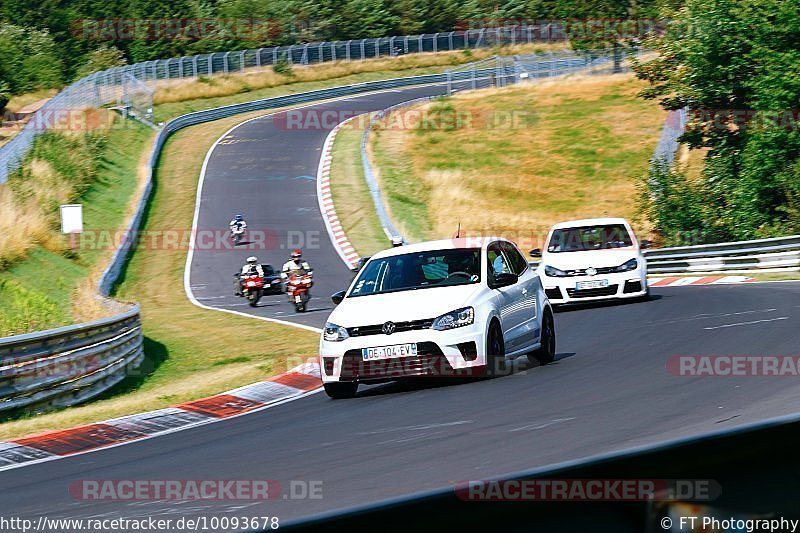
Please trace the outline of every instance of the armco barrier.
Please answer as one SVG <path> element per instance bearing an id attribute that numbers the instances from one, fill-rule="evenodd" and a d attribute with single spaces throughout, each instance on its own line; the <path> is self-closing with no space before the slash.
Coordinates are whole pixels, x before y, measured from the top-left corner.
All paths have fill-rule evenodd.
<path id="1" fill-rule="evenodd" d="M 644 253 L 648 263 L 648 273 L 653 274 L 753 271 L 784 270 L 797 270 L 800 266 L 800 235 L 794 236 L 748 241 L 646 250 Z"/>
<path id="2" fill-rule="evenodd" d="M 130 310 L 106 319 L 61 328 L 0 339 L 0 412 L 18 409 L 40 411 L 77 404 L 96 396 L 123 379 L 143 358 L 143 344 L 138 305 Z M 253 111 L 271 109 L 385 89 L 445 82 L 444 74 L 437 74 L 369 82 L 265 99 L 182 115 L 168 122 L 158 134 L 150 154 L 145 186 L 137 208 L 128 226 L 127 233 L 98 282 L 98 292 L 105 297 L 109 295 L 137 238 L 137 234 L 152 188 L 152 176 L 161 151 L 169 135 L 185 127 Z"/>
<path id="3" fill-rule="evenodd" d="M 148 119 L 152 110 L 138 100 L 143 97 L 152 99 L 152 91 L 163 83 L 171 80 L 259 71 L 270 68 L 280 61 L 301 65 L 341 60 L 360 60 L 412 53 L 462 50 L 501 45 L 512 45 L 536 42 L 535 36 L 542 34 L 551 35 L 554 29 L 566 38 L 566 34 L 551 24 L 481 28 L 442 33 L 304 44 L 247 50 L 221 52 L 150 61 L 115 67 L 86 76 L 66 87 L 42 107 L 15 137 L 0 148 L 0 185 L 17 168 L 30 148 L 36 135 L 62 121 L 67 112 L 112 104 L 131 108 Z"/>
<path id="4" fill-rule="evenodd" d="M 0 339 L 0 413 L 12 410 L 41 411 L 80 403 L 98 395 L 120 381 L 139 365 L 143 357 L 143 340 L 138 305 L 128 311 L 113 317 L 76 325 Z"/>

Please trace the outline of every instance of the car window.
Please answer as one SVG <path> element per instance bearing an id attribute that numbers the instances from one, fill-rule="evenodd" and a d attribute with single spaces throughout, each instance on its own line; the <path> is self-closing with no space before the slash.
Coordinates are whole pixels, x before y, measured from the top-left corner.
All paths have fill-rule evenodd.
<path id="1" fill-rule="evenodd" d="M 487 249 L 487 254 L 489 274 L 491 276 L 502 273 L 511 273 L 512 270 L 505 257 L 502 252 L 501 242 L 490 243 Z"/>
<path id="2" fill-rule="evenodd" d="M 360 296 L 408 290 L 415 290 L 445 286 L 478 283 L 480 279 L 480 249 L 445 249 L 405 254 L 372 260 L 361 270 L 349 296 Z"/>
<path id="3" fill-rule="evenodd" d="M 624 225 L 620 224 L 589 226 L 558 229 L 554 230 L 548 243 L 547 252 L 553 253 L 585 251 L 626 247 L 632 246 L 632 238 Z"/>
<path id="4" fill-rule="evenodd" d="M 528 263 L 516 247 L 511 242 L 504 242 L 502 245 L 502 249 L 511 269 L 512 272 L 518 276 L 525 272 L 528 267 Z"/>

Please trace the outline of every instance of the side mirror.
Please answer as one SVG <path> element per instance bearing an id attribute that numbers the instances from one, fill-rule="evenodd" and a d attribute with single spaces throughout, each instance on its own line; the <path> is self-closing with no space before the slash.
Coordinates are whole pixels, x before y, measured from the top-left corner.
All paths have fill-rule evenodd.
<path id="1" fill-rule="evenodd" d="M 491 284 L 491 288 L 495 289 L 508 286 L 513 285 L 517 283 L 519 278 L 516 274 L 510 273 L 498 273 L 500 274 L 495 274 Z"/>
<path id="2" fill-rule="evenodd" d="M 331 299 L 334 305 L 336 305 L 340 304 L 343 300 L 345 296 L 345 291 L 338 291 L 331 296 Z"/>
<path id="3" fill-rule="evenodd" d="M 542 257 L 542 253 L 541 249 L 537 248 L 535 248 L 529 252 L 529 255 L 534 258 L 540 258 Z"/>
<path id="4" fill-rule="evenodd" d="M 640 243 L 640 248 L 642 249 L 646 249 L 651 248 L 653 243 L 651 241 L 647 240 L 642 240 Z"/>

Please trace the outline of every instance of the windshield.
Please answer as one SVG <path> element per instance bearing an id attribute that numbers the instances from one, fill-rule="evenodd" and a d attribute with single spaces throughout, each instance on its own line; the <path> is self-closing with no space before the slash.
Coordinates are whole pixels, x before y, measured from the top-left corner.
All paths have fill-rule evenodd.
<path id="1" fill-rule="evenodd" d="M 621 224 L 612 224 L 558 229 L 554 230 L 546 250 L 551 253 L 586 251 L 627 247 L 632 246 L 632 239 L 625 226 Z"/>
<path id="2" fill-rule="evenodd" d="M 446 249 L 397 255 L 370 261 L 360 273 L 348 297 L 362 296 L 410 290 L 416 290 L 437 287 L 479 283 L 481 279 L 480 272 L 480 249 Z"/>

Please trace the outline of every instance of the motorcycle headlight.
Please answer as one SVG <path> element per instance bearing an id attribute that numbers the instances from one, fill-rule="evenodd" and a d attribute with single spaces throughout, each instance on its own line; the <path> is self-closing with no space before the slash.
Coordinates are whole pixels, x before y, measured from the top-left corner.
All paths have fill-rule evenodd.
<path id="1" fill-rule="evenodd" d="M 617 267 L 617 272 L 624 272 L 634 270 L 638 267 L 638 262 L 636 258 L 634 258 Z"/>
<path id="2" fill-rule="evenodd" d="M 339 342 L 349 338 L 349 335 L 346 328 L 337 325 L 332 323 L 326 323 L 323 334 L 324 340 L 332 342 Z"/>
<path id="3" fill-rule="evenodd" d="M 569 274 L 562 270 L 548 265 L 549 266 L 545 266 L 545 275 L 552 277 L 565 277 Z"/>
<path id="4" fill-rule="evenodd" d="M 430 328 L 438 331 L 445 330 L 466 326 L 474 323 L 474 309 L 471 307 L 467 307 L 458 309 L 435 318 Z"/>

